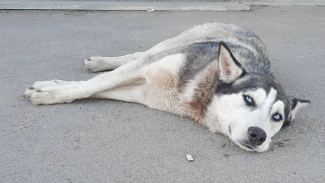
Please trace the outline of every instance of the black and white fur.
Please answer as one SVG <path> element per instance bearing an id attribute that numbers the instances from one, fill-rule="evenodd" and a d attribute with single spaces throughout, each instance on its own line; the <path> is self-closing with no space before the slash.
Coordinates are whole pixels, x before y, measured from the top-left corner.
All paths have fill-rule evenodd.
<path id="1" fill-rule="evenodd" d="M 254 33 L 238 26 L 222 24 L 204 24 L 190 29 L 175 37 L 162 42 L 147 51 L 119 57 L 91 57 L 83 62 L 88 71 L 94 72 L 112 70 L 101 74 L 87 81 L 67 81 L 57 80 L 36 82 L 25 90 L 25 95 L 35 104 L 45 104 L 68 103 L 78 99 L 87 98 L 98 98 L 111 99 L 139 103 L 155 109 L 169 112 L 194 119 L 199 123 L 208 127 L 211 131 L 224 134 L 242 148 L 246 150 L 261 152 L 268 149 L 272 137 L 280 130 L 282 126 L 289 123 L 295 116 L 298 110 L 311 101 L 288 97 L 273 75 L 270 70 L 270 62 L 264 45 Z"/>

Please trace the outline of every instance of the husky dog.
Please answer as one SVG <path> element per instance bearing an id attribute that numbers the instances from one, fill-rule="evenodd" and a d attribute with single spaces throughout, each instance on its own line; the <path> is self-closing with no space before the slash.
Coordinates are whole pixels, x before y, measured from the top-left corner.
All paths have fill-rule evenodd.
<path id="1" fill-rule="evenodd" d="M 101 74 L 87 81 L 67 81 L 57 80 L 36 82 L 25 90 L 25 94 L 35 105 L 44 104 L 70 103 L 75 100 L 85 98 L 96 98 L 111 99 L 139 103 L 155 109 L 169 112 L 193 119 L 199 123 L 208 127 L 210 131 L 226 135 L 236 144 L 245 150 L 261 152 L 266 151 L 269 147 L 272 137 L 284 126 L 291 122 L 300 108 L 311 102 L 307 100 L 303 100 L 287 96 L 285 92 L 270 71 L 270 62 L 264 45 L 257 35 L 250 31 L 238 26 L 214 23 L 197 26 L 180 34 L 174 38 L 163 41 L 149 50 L 119 57 L 90 57 L 84 61 L 84 66 L 88 71 L 93 72 L 112 70 Z"/>

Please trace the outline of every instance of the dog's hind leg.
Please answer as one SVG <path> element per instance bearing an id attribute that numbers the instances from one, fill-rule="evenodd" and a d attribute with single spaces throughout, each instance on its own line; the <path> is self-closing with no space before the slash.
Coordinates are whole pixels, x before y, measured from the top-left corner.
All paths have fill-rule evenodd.
<path id="1" fill-rule="evenodd" d="M 33 86 L 26 89 L 25 96 L 31 99 L 34 104 L 47 104 L 64 103 L 68 103 L 78 99 L 87 98 L 99 93 L 116 88 L 132 84 L 137 83 L 143 79 L 144 71 L 141 63 L 136 61 L 124 65 L 113 71 L 104 73 L 97 76 L 89 80 L 85 81 L 68 81 L 70 82 L 63 81 L 57 82 L 53 81 L 49 81 L 35 82 Z"/>
<path id="2" fill-rule="evenodd" d="M 91 98 L 111 99 L 116 100 L 128 102 L 139 103 L 145 105 L 146 105 L 145 100 L 144 91 L 142 86 L 143 82 L 146 82 L 144 80 L 140 80 L 136 83 L 135 83 L 127 85 L 112 89 L 97 93 L 91 96 Z"/>
<path id="3" fill-rule="evenodd" d="M 123 65 L 133 61 L 139 59 L 143 57 L 145 53 L 141 52 L 137 52 L 135 53 L 123 56 L 115 57 L 98 57 L 100 56 L 95 57 L 91 57 L 87 59 L 84 60 L 84 66 L 87 71 L 92 72 L 97 72 L 104 71 L 113 70 Z"/>

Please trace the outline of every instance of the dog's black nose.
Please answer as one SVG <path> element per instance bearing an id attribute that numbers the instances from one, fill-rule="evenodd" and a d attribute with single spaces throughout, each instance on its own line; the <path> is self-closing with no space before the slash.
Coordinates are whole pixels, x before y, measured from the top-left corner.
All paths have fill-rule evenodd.
<path id="1" fill-rule="evenodd" d="M 250 141 L 253 146 L 257 146 L 263 144 L 266 139 L 267 135 L 266 135 L 265 131 L 258 127 L 250 127 L 248 130 L 248 137 Z"/>

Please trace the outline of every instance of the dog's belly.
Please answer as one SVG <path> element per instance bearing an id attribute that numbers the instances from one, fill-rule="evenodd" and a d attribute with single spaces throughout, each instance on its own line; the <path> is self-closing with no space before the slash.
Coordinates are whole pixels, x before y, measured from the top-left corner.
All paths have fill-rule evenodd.
<path id="1" fill-rule="evenodd" d="M 163 69 L 155 69 L 149 71 L 146 76 L 145 82 L 143 85 L 144 99 L 145 97 L 146 104 L 148 107 L 169 112 L 175 113 L 179 113 L 180 108 L 180 104 L 179 93 L 177 90 L 177 86 L 178 76 L 171 73 L 167 70 Z"/>
<path id="2" fill-rule="evenodd" d="M 145 103 L 148 107 L 177 114 L 184 116 L 184 108 L 182 103 L 180 99 L 180 94 L 177 87 L 177 82 L 179 81 L 179 77 L 178 73 L 181 66 L 184 61 L 184 55 L 180 54 L 176 54 L 165 57 L 158 61 L 151 64 L 146 67 L 145 76 L 145 81 L 142 86 L 143 88 L 143 95 L 145 99 Z"/>

